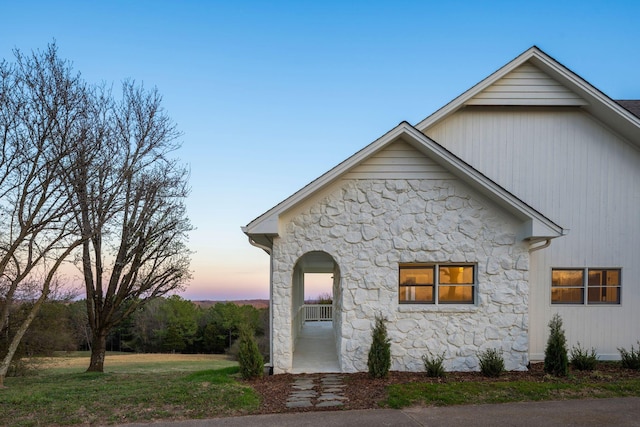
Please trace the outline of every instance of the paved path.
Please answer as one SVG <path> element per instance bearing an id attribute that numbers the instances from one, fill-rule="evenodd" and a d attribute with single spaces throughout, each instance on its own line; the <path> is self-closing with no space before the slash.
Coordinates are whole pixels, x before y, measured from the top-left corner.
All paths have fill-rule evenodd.
<path id="1" fill-rule="evenodd" d="M 640 397 L 536 402 L 527 402 L 487 405 L 472 405 L 441 407 L 420 407 L 401 410 L 383 409 L 373 410 L 335 411 L 324 411 L 261 415 L 175 422 L 161 422 L 150 424 L 155 427 L 237 427 L 258 426 L 262 427 L 313 426 L 332 427 L 337 426 L 370 427 L 384 426 L 413 427 L 427 426 L 432 427 L 447 426 L 474 427 L 497 426 L 537 427 L 574 426 L 640 426 Z M 128 427 L 148 427 L 149 424 L 129 424 Z"/>
<path id="2" fill-rule="evenodd" d="M 325 374 L 319 377 L 317 376 L 308 376 L 296 377 L 292 386 L 292 390 L 286 403 L 286 408 L 306 408 L 315 407 L 319 408 L 336 407 L 342 406 L 348 399 L 344 393 L 345 384 L 343 382 L 343 377 L 338 374 Z"/>

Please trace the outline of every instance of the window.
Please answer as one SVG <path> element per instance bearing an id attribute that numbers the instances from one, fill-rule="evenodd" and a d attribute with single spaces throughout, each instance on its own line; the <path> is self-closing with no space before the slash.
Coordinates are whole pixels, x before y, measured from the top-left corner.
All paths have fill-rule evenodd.
<path id="1" fill-rule="evenodd" d="M 583 304 L 584 300 L 584 270 L 554 269 L 552 272 L 552 303 L 577 304 Z"/>
<path id="2" fill-rule="evenodd" d="M 620 304 L 620 299 L 621 269 L 603 269 L 587 268 L 585 269 L 552 269 L 551 304 L 585 304 L 585 289 L 586 291 L 586 304 Z"/>
<path id="3" fill-rule="evenodd" d="M 588 274 L 588 304 L 620 304 L 620 269 L 589 269 Z"/>
<path id="4" fill-rule="evenodd" d="M 408 303 L 411 302 L 434 303 L 435 291 L 434 293 L 435 283 L 434 279 L 435 266 L 400 266 L 400 302 Z"/>
<path id="5" fill-rule="evenodd" d="M 401 264 L 399 274 L 399 303 L 415 303 L 440 304 L 474 304 L 475 273 L 475 266 L 471 265 L 425 264 Z"/>

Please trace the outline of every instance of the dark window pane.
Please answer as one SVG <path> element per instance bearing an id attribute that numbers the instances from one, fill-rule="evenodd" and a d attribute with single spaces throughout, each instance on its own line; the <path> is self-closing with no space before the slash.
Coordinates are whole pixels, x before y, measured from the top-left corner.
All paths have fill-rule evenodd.
<path id="1" fill-rule="evenodd" d="M 609 286 L 595 287 L 590 286 L 588 289 L 588 302 L 591 303 L 616 304 L 620 303 L 620 287 Z"/>
<path id="2" fill-rule="evenodd" d="M 616 269 L 610 270 L 592 270 L 590 269 L 588 273 L 588 286 L 620 286 L 620 270 Z"/>
<path id="3" fill-rule="evenodd" d="M 590 269 L 588 273 L 588 303 L 595 304 L 620 304 L 620 269 Z"/>

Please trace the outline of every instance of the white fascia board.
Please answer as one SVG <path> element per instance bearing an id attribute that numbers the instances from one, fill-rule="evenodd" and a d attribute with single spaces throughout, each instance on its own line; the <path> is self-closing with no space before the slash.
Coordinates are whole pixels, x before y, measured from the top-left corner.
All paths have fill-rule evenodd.
<path id="1" fill-rule="evenodd" d="M 414 126 L 419 130 L 423 131 L 455 111 L 464 106 L 466 102 L 502 78 L 507 74 L 528 60 L 534 53 L 538 51 L 537 47 L 532 47 L 475 85 L 423 120 Z"/>
<path id="2" fill-rule="evenodd" d="M 556 238 L 568 234 L 568 230 L 553 228 L 546 223 L 534 218 L 523 223 L 522 224 L 517 237 L 520 240 L 526 240 L 535 241 Z"/>
<path id="3" fill-rule="evenodd" d="M 589 103 L 584 108 L 612 128 L 620 133 L 636 145 L 640 145 L 640 119 L 631 113 L 581 77 L 539 49 L 534 46 L 526 51 L 456 98 L 437 111 L 420 122 L 415 126 L 418 130 L 423 131 L 464 106 L 466 102 L 524 63 L 529 61 L 579 95 Z"/>
<path id="4" fill-rule="evenodd" d="M 533 221 L 544 225 L 546 230 L 551 230 L 550 234 L 554 237 L 562 236 L 562 228 L 545 217 L 537 211 L 469 165 L 435 142 L 406 122 L 402 122 L 386 134 L 335 167 L 247 225 L 243 230 L 247 235 L 278 235 L 278 222 L 280 215 L 312 196 L 341 177 L 345 173 L 394 141 L 401 137 L 455 175 L 475 188 L 488 197 L 504 207 L 522 221 Z"/>
<path id="5" fill-rule="evenodd" d="M 634 115 L 577 74 L 542 52 L 536 52 L 530 61 L 544 71 L 548 73 L 588 102 L 588 106 L 582 107 L 606 124 L 613 130 L 619 133 L 637 146 L 640 146 L 640 118 Z"/>
<path id="6" fill-rule="evenodd" d="M 384 135 L 304 187 L 300 190 L 251 222 L 246 227 L 242 227 L 245 234 L 267 234 L 278 235 L 278 220 L 281 214 L 294 207 L 319 191 L 337 180 L 345 173 L 383 148 L 403 134 L 407 128 L 413 128 L 407 122 L 403 122 Z"/>
<path id="7" fill-rule="evenodd" d="M 262 220 L 253 222 L 246 226 L 241 228 L 245 234 L 277 234 L 278 229 L 278 225 L 277 218 L 270 216 L 263 218 L 261 217 Z"/>

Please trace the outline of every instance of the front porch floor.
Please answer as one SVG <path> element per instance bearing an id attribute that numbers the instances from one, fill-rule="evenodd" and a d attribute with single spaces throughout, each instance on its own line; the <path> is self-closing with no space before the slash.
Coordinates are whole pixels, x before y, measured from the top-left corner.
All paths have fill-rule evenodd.
<path id="1" fill-rule="evenodd" d="M 340 373 L 332 322 L 328 321 L 319 321 L 317 322 L 305 322 L 299 334 L 297 339 L 293 356 L 293 362 L 292 373 L 296 374 L 305 373 Z"/>

